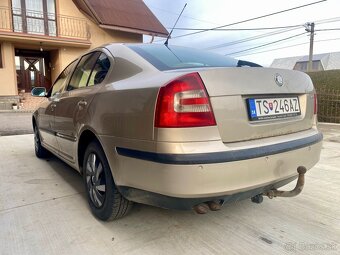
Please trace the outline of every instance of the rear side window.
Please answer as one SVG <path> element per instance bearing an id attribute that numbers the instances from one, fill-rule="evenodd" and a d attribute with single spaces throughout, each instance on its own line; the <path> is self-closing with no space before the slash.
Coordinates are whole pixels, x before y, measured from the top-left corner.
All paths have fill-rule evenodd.
<path id="1" fill-rule="evenodd" d="M 74 72 L 67 88 L 68 91 L 81 88 L 86 87 L 90 77 L 92 71 L 101 52 L 93 52 L 82 57 L 76 68 Z"/>
<path id="2" fill-rule="evenodd" d="M 87 86 L 91 86 L 99 84 L 104 80 L 110 68 L 110 63 L 109 59 L 106 54 L 102 53 L 101 54 L 97 60 L 92 72 Z"/>
<path id="3" fill-rule="evenodd" d="M 153 65 L 158 69 L 162 71 L 189 68 L 212 67 L 236 67 L 238 61 L 234 59 L 224 56 L 210 52 L 196 49 L 169 45 L 167 46 L 159 44 L 147 44 L 143 45 L 128 45 L 129 48 L 133 50 Z"/>

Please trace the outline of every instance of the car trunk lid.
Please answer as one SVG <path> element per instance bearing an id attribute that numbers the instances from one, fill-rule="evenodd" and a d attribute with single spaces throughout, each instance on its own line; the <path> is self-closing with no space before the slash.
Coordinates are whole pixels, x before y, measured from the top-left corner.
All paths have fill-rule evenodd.
<path id="1" fill-rule="evenodd" d="M 199 71 L 200 75 L 209 95 L 219 132 L 223 142 L 234 142 L 288 134 L 305 130 L 311 128 L 314 122 L 314 88 L 309 76 L 301 72 L 286 70 L 266 68 L 218 68 Z M 251 120 L 250 115 L 249 99 L 272 99 L 274 98 L 297 98 L 299 102 L 299 106 L 301 114 L 294 116 L 280 118 L 260 120 Z M 282 84 L 280 84 L 282 78 Z"/>

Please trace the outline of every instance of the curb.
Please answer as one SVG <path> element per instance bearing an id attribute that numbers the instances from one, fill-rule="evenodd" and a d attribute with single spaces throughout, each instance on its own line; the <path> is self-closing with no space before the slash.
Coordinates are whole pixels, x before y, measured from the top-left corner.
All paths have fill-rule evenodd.
<path id="1" fill-rule="evenodd" d="M 336 123 L 322 122 L 318 122 L 318 125 L 327 125 L 340 126 L 340 123 Z"/>
<path id="2" fill-rule="evenodd" d="M 0 113 L 32 113 L 36 110 L 0 110 Z"/>

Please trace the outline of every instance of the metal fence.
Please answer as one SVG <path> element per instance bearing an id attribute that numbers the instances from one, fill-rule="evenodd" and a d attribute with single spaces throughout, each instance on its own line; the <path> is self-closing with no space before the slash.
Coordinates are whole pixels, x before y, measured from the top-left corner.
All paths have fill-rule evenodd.
<path id="1" fill-rule="evenodd" d="M 318 121 L 323 122 L 336 123 L 340 123 L 340 89 L 335 89 L 324 87 L 319 87 L 315 90 L 317 91 L 318 103 Z"/>
<path id="2" fill-rule="evenodd" d="M 90 34 L 87 22 L 85 19 L 81 18 L 63 15 L 57 15 L 53 13 L 38 12 L 33 10 L 15 9 L 0 6 L 0 31 L 12 32 L 29 34 L 38 35 L 45 35 L 55 37 L 75 39 L 88 40 L 90 39 Z"/>

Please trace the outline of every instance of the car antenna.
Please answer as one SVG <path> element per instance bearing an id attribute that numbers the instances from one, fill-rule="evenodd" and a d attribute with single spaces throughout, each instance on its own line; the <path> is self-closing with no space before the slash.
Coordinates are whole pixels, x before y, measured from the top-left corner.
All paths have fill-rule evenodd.
<path id="1" fill-rule="evenodd" d="M 165 45 L 167 46 L 168 44 L 168 42 L 175 27 L 176 27 L 177 23 L 179 20 L 183 12 L 187 5 L 187 3 L 185 3 L 185 4 L 175 23 L 171 31 L 168 35 L 166 40 L 164 44 Z"/>

